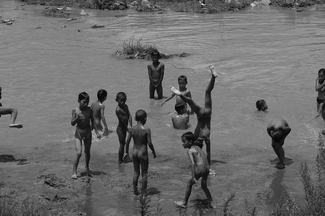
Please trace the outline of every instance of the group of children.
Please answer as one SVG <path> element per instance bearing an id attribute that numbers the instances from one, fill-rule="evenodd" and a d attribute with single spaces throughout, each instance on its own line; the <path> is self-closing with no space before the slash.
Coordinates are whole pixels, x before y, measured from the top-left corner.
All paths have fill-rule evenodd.
<path id="1" fill-rule="evenodd" d="M 181 138 L 184 148 L 188 149 L 187 153 L 191 163 L 191 177 L 188 182 L 184 200 L 175 202 L 177 206 L 186 208 L 192 187 L 201 177 L 201 187 L 205 193 L 212 207 L 215 207 L 212 202 L 212 197 L 207 185 L 207 179 L 210 172 L 211 156 L 211 144 L 210 137 L 212 106 L 211 92 L 214 87 L 216 79 L 218 75 L 214 67 L 210 65 L 211 77 L 206 89 L 205 94 L 204 106 L 200 106 L 192 99 L 190 91 L 186 88 L 187 82 L 187 78 L 183 75 L 178 78 L 178 89 L 170 85 L 172 95 L 163 102 L 161 106 L 176 96 L 176 104 L 175 106 L 176 114 L 172 116 L 173 128 L 186 130 L 189 120 L 189 115 L 195 113 L 197 117 L 197 124 L 193 133 L 189 132 L 184 133 Z M 149 163 L 148 154 L 148 145 L 156 159 L 156 154 L 151 137 L 151 129 L 145 126 L 147 118 L 147 113 L 143 110 L 138 110 L 135 114 L 136 125 L 132 127 L 132 117 L 126 103 L 127 98 L 125 92 L 119 92 L 116 96 L 117 107 L 116 112 L 119 122 L 116 130 L 120 145 L 118 155 L 118 163 L 129 162 L 129 146 L 132 138 L 134 142 L 132 157 L 134 166 L 133 187 L 134 195 L 139 195 L 138 187 L 138 181 L 141 169 L 142 181 L 141 194 L 145 194 L 147 186 L 147 175 Z M 89 101 L 89 95 L 84 92 L 80 93 L 78 98 L 79 106 L 72 111 L 72 116 L 71 125 L 77 125 L 75 134 L 77 155 L 73 167 L 73 173 L 72 178 L 77 178 L 77 168 L 79 160 L 81 156 L 81 143 L 84 143 L 86 162 L 86 173 L 89 173 L 90 148 L 92 137 L 91 131 L 94 129 L 97 137 L 106 136 L 108 129 L 104 114 L 105 107 L 102 103 L 106 100 L 107 93 L 104 89 L 98 92 L 98 100 L 88 107 Z M 292 131 L 287 122 L 281 118 L 275 118 L 270 121 L 267 127 L 267 132 L 272 140 L 272 147 L 279 160 L 275 167 L 279 169 L 285 169 L 285 155 L 283 147 L 285 138 Z M 154 98 L 154 94 L 156 90 L 159 99 L 163 98 L 162 82 L 164 74 L 164 64 L 159 61 L 160 55 L 157 50 L 151 53 L 152 64 L 148 65 L 149 87 L 149 95 L 150 99 Z M 318 92 L 317 103 L 317 109 L 319 114 L 325 119 L 325 113 L 322 112 L 325 99 L 325 69 L 320 69 L 318 75 L 315 88 Z M 258 111 L 265 111 L 269 108 L 264 100 L 257 100 L 256 105 Z M 206 149 L 206 153 L 202 152 L 203 143 L 205 143 Z M 187 105 L 189 105 L 191 111 L 188 110 Z M 103 122 L 103 128 L 101 122 Z"/>

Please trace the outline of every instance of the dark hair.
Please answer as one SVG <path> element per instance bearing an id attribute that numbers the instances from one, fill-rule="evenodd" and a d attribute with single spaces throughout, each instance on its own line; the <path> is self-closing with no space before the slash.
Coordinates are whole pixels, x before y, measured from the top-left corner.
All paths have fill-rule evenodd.
<path id="1" fill-rule="evenodd" d="M 127 97 L 125 93 L 123 92 L 118 92 L 116 96 L 116 99 L 120 97 L 126 98 Z"/>
<path id="2" fill-rule="evenodd" d="M 190 131 L 185 133 L 181 136 L 182 141 L 184 138 L 184 140 L 191 141 L 194 143 L 195 140 L 193 139 L 195 139 L 194 134 Z"/>
<path id="3" fill-rule="evenodd" d="M 106 96 L 107 98 L 107 91 L 103 89 L 100 89 L 97 94 L 98 101 L 99 100 L 103 100 Z"/>
<path id="4" fill-rule="evenodd" d="M 151 59 L 153 56 L 157 56 L 159 59 L 161 57 L 159 51 L 157 49 L 153 49 L 155 50 L 152 50 L 151 55 Z"/>
<path id="5" fill-rule="evenodd" d="M 81 92 L 78 97 L 79 102 L 80 100 L 87 99 L 88 98 L 89 100 L 89 95 L 85 92 Z"/>
<path id="6" fill-rule="evenodd" d="M 184 75 L 182 75 L 178 77 L 178 82 L 182 80 L 187 84 L 188 82 L 187 81 L 187 77 Z"/>
<path id="7" fill-rule="evenodd" d="M 321 74 L 325 75 L 325 69 L 323 68 L 322 68 L 318 71 L 318 75 L 319 74 L 323 73 Z"/>
<path id="8" fill-rule="evenodd" d="M 256 102 L 256 107 L 259 111 L 262 110 L 263 105 L 266 103 L 265 100 L 261 99 Z"/>
<path id="9" fill-rule="evenodd" d="M 142 109 L 138 110 L 135 114 L 135 119 L 136 121 L 140 121 L 144 120 L 147 116 L 147 113 L 143 110 Z"/>
<path id="10" fill-rule="evenodd" d="M 181 103 L 177 103 L 175 106 L 175 109 L 177 113 L 180 113 L 181 110 L 185 108 L 185 104 Z"/>

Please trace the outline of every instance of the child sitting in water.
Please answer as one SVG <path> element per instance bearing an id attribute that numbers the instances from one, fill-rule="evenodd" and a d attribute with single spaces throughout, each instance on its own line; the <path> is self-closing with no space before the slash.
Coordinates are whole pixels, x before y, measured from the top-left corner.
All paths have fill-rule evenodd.
<path id="1" fill-rule="evenodd" d="M 184 103 L 178 103 L 175 105 L 175 109 L 177 113 L 172 116 L 173 127 L 176 129 L 183 129 L 183 130 L 188 128 L 189 116 L 186 110 L 186 105 L 185 107 Z"/>
<path id="2" fill-rule="evenodd" d="M 325 81 L 324 83 L 325 77 L 325 69 L 323 68 L 321 68 L 318 72 L 318 78 L 316 79 L 315 88 L 315 89 L 318 93 L 318 95 L 316 99 L 317 103 L 317 113 L 318 113 L 315 118 L 316 118 L 320 115 L 322 111 L 322 107 L 325 101 Z"/>
<path id="3" fill-rule="evenodd" d="M 276 165 L 275 167 L 279 169 L 284 169 L 285 167 L 285 155 L 283 147 L 284 143 L 284 141 L 287 136 L 291 131 L 291 129 L 288 124 L 284 119 L 280 118 L 276 118 L 276 119 L 271 120 L 267 127 L 267 131 L 269 135 L 272 139 L 272 146 L 275 152 L 279 159 L 279 161 Z"/>
<path id="4" fill-rule="evenodd" d="M 265 111 L 269 108 L 268 107 L 265 100 L 261 99 L 256 102 L 256 107 L 258 111 Z"/>
<path id="5" fill-rule="evenodd" d="M 104 113 L 105 109 L 105 105 L 102 103 L 106 100 L 107 96 L 107 91 L 103 89 L 100 89 L 97 94 L 97 98 L 98 100 L 92 103 L 91 107 L 93 111 L 94 125 L 94 127 L 97 127 L 97 129 L 102 135 L 103 136 L 107 136 L 108 134 L 108 129 Z M 104 128 L 103 129 L 102 122 L 104 126 Z"/>
<path id="6" fill-rule="evenodd" d="M 89 95 L 85 92 L 81 92 L 78 97 L 79 106 L 72 110 L 72 115 L 71 124 L 72 126 L 76 125 L 75 137 L 76 141 L 75 146 L 77 152 L 76 157 L 73 164 L 73 173 L 71 177 L 73 179 L 77 179 L 77 169 L 79 162 L 80 158 L 82 155 L 82 141 L 84 145 L 85 160 L 86 164 L 85 169 L 87 175 L 90 175 L 89 163 L 90 161 L 90 151 L 92 140 L 92 133 L 91 133 L 94 123 L 92 109 L 88 106 L 89 102 Z M 98 138 L 100 138 L 100 135 L 97 130 L 97 127 L 94 127 L 96 133 Z"/>
<path id="7" fill-rule="evenodd" d="M 20 128 L 24 127 L 21 125 L 23 124 L 15 123 L 18 113 L 18 110 L 14 108 L 6 108 L 2 107 L 2 105 L 0 102 L 0 118 L 2 114 L 3 115 L 7 115 L 9 114 L 11 115 L 9 127 L 12 128 Z M 0 86 L 0 100 L 2 97 L 2 89 Z"/>
<path id="8" fill-rule="evenodd" d="M 186 208 L 191 192 L 193 184 L 197 183 L 200 178 L 202 178 L 201 181 L 201 187 L 202 189 L 205 193 L 208 199 L 210 207 L 216 208 L 215 207 L 212 202 L 213 202 L 211 194 L 207 186 L 207 180 L 209 173 L 209 164 L 207 160 L 207 158 L 205 154 L 202 150 L 203 144 L 200 142 L 193 142 L 195 141 L 195 137 L 193 133 L 192 132 L 188 132 L 183 134 L 181 138 L 183 143 L 183 147 L 188 149 L 187 153 L 189 157 L 191 165 L 191 177 L 187 184 L 187 187 L 185 195 L 184 201 L 175 201 L 175 204 L 180 207 Z"/>
<path id="9" fill-rule="evenodd" d="M 137 122 L 136 126 L 130 128 L 126 144 L 126 153 L 128 156 L 129 150 L 129 145 L 132 137 L 134 142 L 133 151 L 133 163 L 134 167 L 133 186 L 134 195 L 139 195 L 138 188 L 137 189 L 139 174 L 140 176 L 140 168 L 141 166 L 142 182 L 141 194 L 144 195 L 147 187 L 147 175 L 149 163 L 148 152 L 147 145 L 151 150 L 155 159 L 156 155 L 154 147 L 152 143 L 151 136 L 151 129 L 144 126 L 146 122 L 147 118 L 147 113 L 143 110 L 138 110 L 135 115 L 135 119 Z"/>
<path id="10" fill-rule="evenodd" d="M 189 98 L 191 98 L 191 94 L 190 90 L 187 89 L 186 86 L 188 82 L 187 81 L 187 77 L 184 75 L 182 75 L 178 77 L 178 83 L 179 87 L 178 90 L 185 96 Z M 187 105 L 186 103 L 182 98 L 174 93 L 172 93 L 172 95 L 164 101 L 161 105 L 162 106 L 168 101 L 170 100 L 176 95 L 176 104 L 182 103 L 185 104 L 186 111 L 187 113 Z M 191 113 L 194 113 L 192 110 Z"/>

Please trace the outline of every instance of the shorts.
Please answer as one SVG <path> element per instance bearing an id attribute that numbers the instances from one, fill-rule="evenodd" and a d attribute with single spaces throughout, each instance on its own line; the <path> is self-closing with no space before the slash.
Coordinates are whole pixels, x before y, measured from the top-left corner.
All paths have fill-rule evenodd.
<path id="1" fill-rule="evenodd" d="M 323 103 L 325 102 L 325 99 L 321 99 L 317 97 L 316 100 L 318 104 Z"/>

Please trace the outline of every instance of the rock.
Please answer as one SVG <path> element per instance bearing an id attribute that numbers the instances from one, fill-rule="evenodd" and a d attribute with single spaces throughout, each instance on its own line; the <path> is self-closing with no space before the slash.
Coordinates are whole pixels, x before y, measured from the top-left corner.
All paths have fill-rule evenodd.
<path id="1" fill-rule="evenodd" d="M 94 24 L 94 25 L 90 27 L 92 28 L 101 28 L 106 27 L 104 25 L 100 25 Z"/>
<path id="2" fill-rule="evenodd" d="M 76 20 L 76 18 L 69 18 L 66 20 L 71 21 Z"/>
<path id="3" fill-rule="evenodd" d="M 81 10 L 80 15 L 83 16 L 87 16 L 90 15 L 83 10 Z"/>
<path id="4" fill-rule="evenodd" d="M 62 28 L 66 28 L 66 25 L 63 25 Z"/>
<path id="5" fill-rule="evenodd" d="M 79 30 L 78 28 L 78 32 L 81 32 L 80 28 Z"/>
<path id="6" fill-rule="evenodd" d="M 41 27 L 36 27 L 36 29 L 41 29 Z"/>

